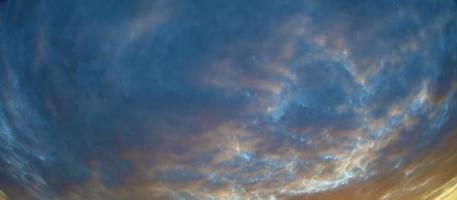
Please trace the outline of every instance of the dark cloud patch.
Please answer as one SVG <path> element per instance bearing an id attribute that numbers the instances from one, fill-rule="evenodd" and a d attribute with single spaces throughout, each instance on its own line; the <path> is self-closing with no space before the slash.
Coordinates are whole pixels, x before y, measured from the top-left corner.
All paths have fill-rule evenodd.
<path id="1" fill-rule="evenodd" d="M 195 181 L 201 178 L 201 177 L 202 176 L 195 172 L 191 171 L 187 169 L 170 169 L 172 170 L 167 170 L 163 172 L 156 174 L 154 178 L 157 179 L 168 182 L 171 182 L 179 184 L 184 184 L 187 182 L 191 181 Z"/>
<path id="2" fill-rule="evenodd" d="M 284 123 L 289 129 L 296 130 L 304 130 L 308 128 L 318 128 L 316 129 L 325 128 L 350 129 L 354 127 L 355 123 L 351 117 L 351 113 L 336 113 L 338 111 L 327 108 L 312 108 L 300 105 L 301 104 L 291 104 L 287 109 L 285 115 L 281 119 L 281 123 Z"/>
<path id="3" fill-rule="evenodd" d="M 297 100 L 304 104 L 304 105 L 318 108 L 333 109 L 336 107 L 345 103 L 351 94 L 350 93 L 354 88 L 358 87 L 353 81 L 350 73 L 345 70 L 344 67 L 337 64 L 322 60 L 322 61 L 303 66 L 297 70 L 297 76 L 299 80 L 296 86 L 297 94 Z"/>

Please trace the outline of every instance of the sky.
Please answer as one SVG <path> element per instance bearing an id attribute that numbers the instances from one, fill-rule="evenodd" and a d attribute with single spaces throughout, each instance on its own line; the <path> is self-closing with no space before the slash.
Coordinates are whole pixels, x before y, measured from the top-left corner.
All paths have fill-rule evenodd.
<path id="1" fill-rule="evenodd" d="M 91 0 L 69 1 L 44 0 L 28 1 L 2 0 L 0 4 L 0 199 L 73 200 L 99 199 L 128 200 L 167 200 L 317 199 L 418 200 L 438 199 L 453 200 L 451 194 L 457 187 L 457 46 L 457 2 L 450 0 L 380 0 L 376 1 L 302 0 L 277 1 L 273 0 L 191 0 L 187 1 L 171 0 Z"/>

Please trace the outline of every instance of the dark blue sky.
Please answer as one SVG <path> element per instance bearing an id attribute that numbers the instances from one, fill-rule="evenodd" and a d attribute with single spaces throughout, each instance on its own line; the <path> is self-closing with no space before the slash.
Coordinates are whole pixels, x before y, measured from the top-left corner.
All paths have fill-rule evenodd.
<path id="1" fill-rule="evenodd" d="M 173 0 L 103 1 L 92 0 L 70 1 L 37 0 L 32 2 L 7 0 L 0 3 L 0 190 L 12 199 L 283 199 L 295 197 L 306 198 L 348 187 L 358 187 L 365 196 L 346 197 L 360 199 L 407 199 L 430 193 L 457 176 L 453 159 L 447 163 L 430 155 L 452 152 L 440 150 L 455 133 L 457 86 L 457 3 L 453 1 L 386 0 L 374 1 L 240 1 L 177 1 Z M 390 173 L 398 183 L 386 188 L 381 183 Z M 418 162 L 429 159 L 430 165 Z M 436 172 L 433 168 L 441 168 L 444 173 Z"/>

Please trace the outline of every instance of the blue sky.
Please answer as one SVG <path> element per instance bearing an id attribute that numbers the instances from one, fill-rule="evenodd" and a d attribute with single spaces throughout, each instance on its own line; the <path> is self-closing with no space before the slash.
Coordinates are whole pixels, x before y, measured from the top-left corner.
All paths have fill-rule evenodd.
<path id="1" fill-rule="evenodd" d="M 439 150 L 455 133 L 457 87 L 457 6 L 455 1 L 280 1 L 113 1 L 61 1 L 44 0 L 35 2 L 0 1 L 0 188 L 13 199 L 264 199 L 312 198 L 316 194 L 325 194 L 349 187 L 361 188 L 364 198 L 406 199 L 413 195 L 424 195 L 443 185 L 457 174 L 452 165 L 430 155 L 449 155 L 451 150 Z M 392 173 L 399 184 L 386 188 L 378 186 Z M 419 162 L 430 158 L 429 165 Z M 441 168 L 443 172 L 436 172 L 434 168 Z"/>

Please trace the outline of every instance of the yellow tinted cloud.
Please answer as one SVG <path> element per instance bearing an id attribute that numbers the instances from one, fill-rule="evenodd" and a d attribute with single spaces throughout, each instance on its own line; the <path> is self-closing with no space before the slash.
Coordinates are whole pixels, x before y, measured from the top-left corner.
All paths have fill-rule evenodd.
<path id="1" fill-rule="evenodd" d="M 435 200 L 456 200 L 457 198 L 457 183 L 456 181 L 453 185 L 444 189 L 442 190 L 444 190 L 440 195 L 435 198 Z M 447 183 L 446 185 L 448 185 Z"/>
<path id="2" fill-rule="evenodd" d="M 7 196 L 6 195 L 1 189 L 0 191 L 0 200 L 7 200 Z"/>

